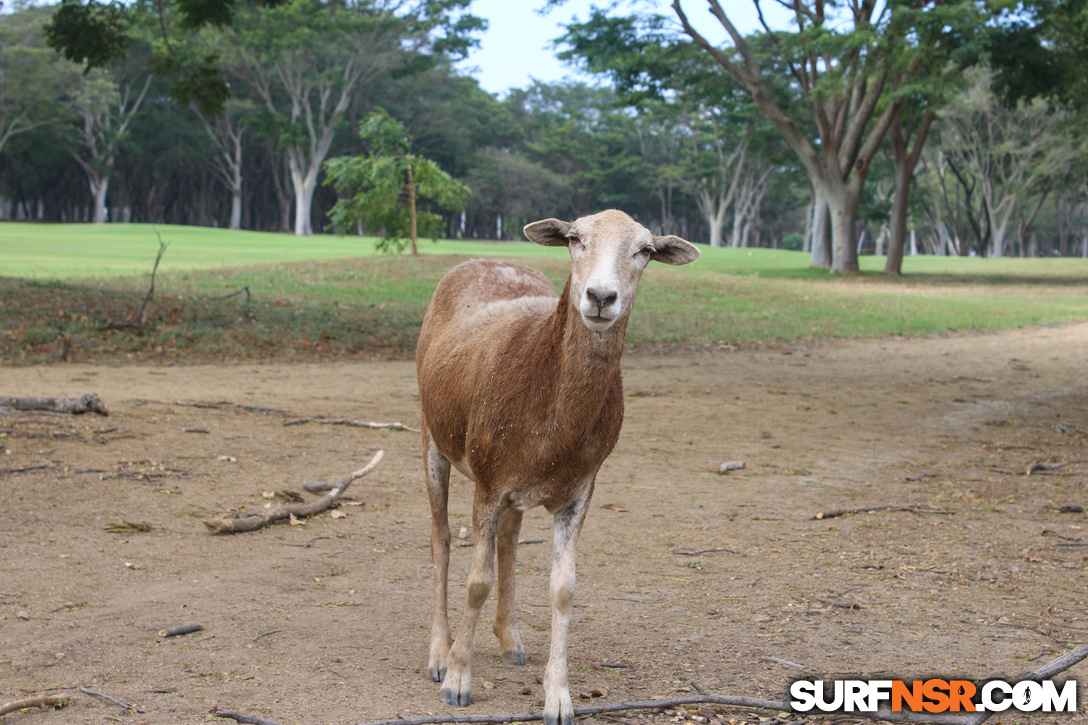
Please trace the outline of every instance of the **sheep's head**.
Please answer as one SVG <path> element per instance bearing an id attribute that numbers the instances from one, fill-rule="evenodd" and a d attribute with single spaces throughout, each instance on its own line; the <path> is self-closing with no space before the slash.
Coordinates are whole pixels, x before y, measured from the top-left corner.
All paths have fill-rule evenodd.
<path id="1" fill-rule="evenodd" d="M 608 210 L 580 218 L 573 223 L 554 219 L 546 219 L 529 224 L 523 229 L 527 238 L 544 246 L 568 246 L 572 261 L 570 293 L 572 304 L 577 307 L 583 321 L 589 329 L 600 332 L 607 330 L 617 321 L 630 314 L 642 272 L 651 260 L 674 265 L 688 264 L 698 258 L 700 251 L 692 244 L 676 236 L 655 236 L 625 213 L 617 210 Z"/>

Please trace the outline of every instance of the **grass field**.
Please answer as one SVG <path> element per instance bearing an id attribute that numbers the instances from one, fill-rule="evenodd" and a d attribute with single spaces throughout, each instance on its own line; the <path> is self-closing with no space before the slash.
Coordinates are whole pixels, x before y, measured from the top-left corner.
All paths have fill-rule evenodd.
<path id="1" fill-rule="evenodd" d="M 371 353 L 398 355 L 410 354 L 427 301 L 442 273 L 466 257 L 483 256 L 515 257 L 542 270 L 560 287 L 569 269 L 565 250 L 522 243 L 423 241 L 420 259 L 376 254 L 370 238 L 323 236 L 302 239 L 288 235 L 169 226 L 0 224 L 0 359 L 16 362 L 73 358 L 152 357 L 158 359 L 231 359 Z M 1088 320 L 1088 259 L 999 259 L 910 257 L 900 279 L 881 275 L 883 258 L 864 257 L 862 274 L 838 278 L 809 266 L 806 254 L 773 250 L 705 249 L 699 262 L 679 269 L 654 264 L 647 272 L 628 337 L 634 346 L 746 344 L 843 337 L 936 334 Z M 140 305 L 160 236 L 170 244 L 158 273 L 155 300 L 128 330 L 100 329 L 112 323 L 127 322 Z M 250 294 L 216 299 L 245 287 Z"/>

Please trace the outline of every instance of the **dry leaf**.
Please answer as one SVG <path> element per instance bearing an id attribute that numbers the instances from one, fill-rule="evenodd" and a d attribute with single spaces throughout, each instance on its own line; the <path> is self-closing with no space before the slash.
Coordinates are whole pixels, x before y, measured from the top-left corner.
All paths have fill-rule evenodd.
<path id="1" fill-rule="evenodd" d="M 236 457 L 227 455 L 221 455 L 217 457 L 217 461 L 236 462 Z"/>
<path id="2" fill-rule="evenodd" d="M 599 508 L 620 512 L 628 512 L 628 509 L 614 503 L 607 503 L 609 504 L 604 504 Z"/>
<path id="3" fill-rule="evenodd" d="M 266 491 L 262 492 L 261 496 L 266 499 L 274 499 L 275 497 L 275 492 L 271 491 Z"/>
<path id="4" fill-rule="evenodd" d="M 330 512 L 330 516 L 335 519 L 347 518 L 348 514 L 338 510 L 334 510 Z"/>
<path id="5" fill-rule="evenodd" d="M 290 517 L 290 525 L 295 526 L 304 526 L 306 522 L 303 520 L 296 517 L 295 515 L 291 514 Z"/>

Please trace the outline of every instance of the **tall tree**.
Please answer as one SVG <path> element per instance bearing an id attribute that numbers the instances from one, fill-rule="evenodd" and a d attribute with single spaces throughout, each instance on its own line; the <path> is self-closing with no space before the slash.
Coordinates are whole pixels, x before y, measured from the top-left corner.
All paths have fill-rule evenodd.
<path id="1" fill-rule="evenodd" d="M 193 110 L 205 131 L 212 140 L 215 150 L 210 162 L 217 177 L 231 194 L 231 207 L 229 225 L 229 229 L 240 229 L 242 220 L 244 165 L 243 153 L 247 118 L 252 112 L 252 104 L 243 100 L 233 99 L 225 104 L 222 113 L 209 117 L 194 103 Z"/>
<path id="2" fill-rule="evenodd" d="M 15 5 L 15 12 L 4 15 L 0 25 L 0 156 L 10 138 L 55 122 L 61 118 L 63 101 L 74 70 L 44 45 L 43 26 L 48 18 L 49 8 L 26 7 L 21 1 Z"/>
<path id="3" fill-rule="evenodd" d="M 836 6 L 816 0 L 808 4 L 800 0 L 784 3 L 794 11 L 795 32 L 777 32 L 764 25 L 770 44 L 788 68 L 816 134 L 811 139 L 803 133 L 807 121 L 797 118 L 797 110 L 782 106 L 774 96 L 753 44 L 740 33 L 718 0 L 710 0 L 710 11 L 732 40 L 736 55 L 723 52 L 694 27 L 678 0 L 671 4 L 687 35 L 748 90 L 760 111 L 767 115 L 801 159 L 816 192 L 816 213 L 830 215 L 832 272 L 852 272 L 858 269 L 856 247 L 857 210 L 870 162 L 893 119 L 898 104 L 886 100 L 897 91 L 904 75 L 916 71 L 916 64 L 898 70 L 891 67 L 886 17 L 895 3 L 886 4 L 879 14 L 874 0 L 851 3 L 844 17 L 835 17 Z M 822 222 L 814 225 L 814 257 L 823 252 Z"/>
<path id="4" fill-rule="evenodd" d="M 281 147 L 285 153 L 295 197 L 295 233 L 300 236 L 312 235 L 311 208 L 322 165 L 328 154 L 337 129 L 353 105 L 366 105 L 366 85 L 385 75 L 417 71 L 430 65 L 432 53 L 464 54 L 472 43 L 471 34 L 482 27 L 482 22 L 470 15 L 457 15 L 469 0 L 432 0 L 421 2 L 400 0 L 286 0 L 282 6 L 250 10 L 238 17 L 234 29 L 218 38 L 218 48 L 230 62 L 230 72 L 249 85 L 260 102 L 282 122 Z"/>
<path id="5" fill-rule="evenodd" d="M 106 198 L 120 145 L 136 113 L 140 110 L 151 84 L 152 77 L 145 73 L 125 74 L 122 69 L 108 70 L 96 69 L 82 77 L 71 104 L 76 117 L 71 126 L 78 146 L 70 151 L 85 173 L 94 204 L 92 221 L 97 224 L 105 222 L 107 213 Z"/>

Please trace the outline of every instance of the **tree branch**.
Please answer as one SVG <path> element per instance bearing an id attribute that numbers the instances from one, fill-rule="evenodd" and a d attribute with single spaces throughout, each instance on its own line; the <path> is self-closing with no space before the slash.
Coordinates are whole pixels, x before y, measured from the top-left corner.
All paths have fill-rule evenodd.
<path id="1" fill-rule="evenodd" d="M 297 517 L 310 516 L 329 508 L 346 490 L 351 482 L 368 474 L 380 463 L 384 455 L 384 450 L 378 450 L 369 463 L 363 468 L 343 476 L 335 482 L 327 495 L 307 504 L 281 505 L 259 514 L 236 518 L 218 517 L 208 519 L 203 522 L 210 532 L 214 534 L 244 532 L 258 530 L 275 521 L 287 519 L 293 516 Z"/>

